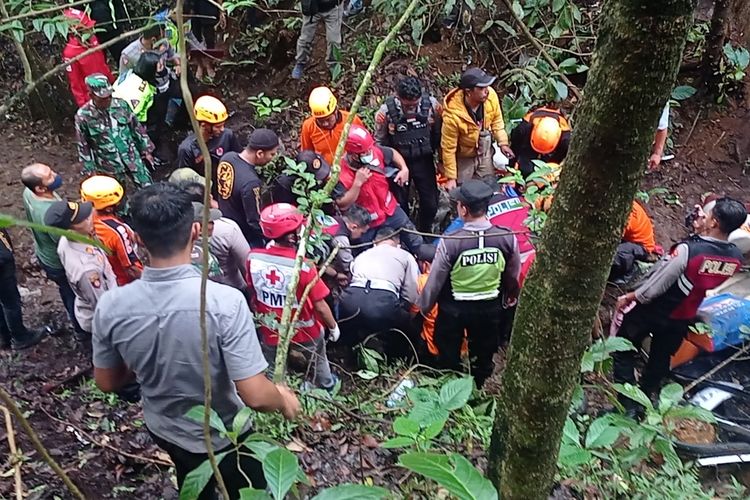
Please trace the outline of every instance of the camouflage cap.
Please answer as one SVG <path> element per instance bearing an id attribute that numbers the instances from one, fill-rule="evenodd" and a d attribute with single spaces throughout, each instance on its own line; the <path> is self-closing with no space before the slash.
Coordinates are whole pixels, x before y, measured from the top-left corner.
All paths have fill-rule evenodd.
<path id="1" fill-rule="evenodd" d="M 85 83 L 92 94 L 101 98 L 106 98 L 111 96 L 113 92 L 112 86 L 111 86 L 107 77 L 101 73 L 95 73 L 85 77 Z"/>

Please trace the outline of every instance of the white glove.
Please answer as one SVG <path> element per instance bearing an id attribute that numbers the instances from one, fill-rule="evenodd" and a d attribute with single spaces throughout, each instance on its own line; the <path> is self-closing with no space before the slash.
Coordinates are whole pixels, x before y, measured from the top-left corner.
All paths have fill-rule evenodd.
<path id="1" fill-rule="evenodd" d="M 329 337 L 330 341 L 335 342 L 339 339 L 340 335 L 340 330 L 338 325 L 337 323 L 334 327 L 329 329 Z"/>

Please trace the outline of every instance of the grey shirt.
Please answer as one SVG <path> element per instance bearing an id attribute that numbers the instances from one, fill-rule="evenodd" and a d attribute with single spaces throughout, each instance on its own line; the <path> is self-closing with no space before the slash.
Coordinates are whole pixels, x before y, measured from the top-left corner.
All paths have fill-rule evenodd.
<path id="1" fill-rule="evenodd" d="M 247 287 L 244 277 L 246 260 L 250 249 L 249 245 L 237 223 L 230 219 L 222 217 L 214 222 L 214 228 L 209 243 L 211 252 L 217 259 L 223 275 L 218 281 L 242 291 Z"/>
<path id="2" fill-rule="evenodd" d="M 145 268 L 141 279 L 106 293 L 99 302 L 94 316 L 92 341 L 94 366 L 100 368 L 116 368 L 124 364 L 134 372 L 142 390 L 144 419 L 149 430 L 159 437 L 192 453 L 205 453 L 202 424 L 184 416 L 192 407 L 203 404 L 203 379 L 201 337 L 199 322 L 201 274 L 190 264 L 165 269 Z M 208 281 L 207 286 L 207 325 L 210 369 L 213 395 L 212 406 L 227 427 L 231 428 L 233 417 L 245 406 L 238 395 L 233 381 L 245 379 L 264 372 L 267 366 L 259 345 L 252 316 L 243 295 L 230 287 Z M 216 433 L 212 436 L 214 449 L 225 448 L 230 443 Z"/>
<path id="3" fill-rule="evenodd" d="M 404 250 L 386 243 L 381 243 L 372 248 L 365 251 L 355 258 L 351 266 L 352 282 L 371 280 L 382 280 L 391 283 L 399 293 L 399 297 L 411 304 L 415 304 L 417 297 L 417 281 L 419 273 L 419 269 L 415 259 L 411 254 Z"/>
<path id="4" fill-rule="evenodd" d="M 175 50 L 168 44 L 159 46 L 152 49 L 146 49 L 142 43 L 140 37 L 124 48 L 121 54 L 119 64 L 119 74 L 121 75 L 135 67 L 142 53 L 150 50 L 151 51 L 162 53 L 162 60 L 166 63 L 167 60 L 172 60 L 176 58 Z"/>

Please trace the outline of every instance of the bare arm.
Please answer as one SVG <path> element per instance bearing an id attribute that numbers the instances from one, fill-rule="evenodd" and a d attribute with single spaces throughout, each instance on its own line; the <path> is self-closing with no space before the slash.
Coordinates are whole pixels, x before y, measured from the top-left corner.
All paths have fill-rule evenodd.
<path id="1" fill-rule="evenodd" d="M 120 389 L 127 384 L 135 380 L 135 377 L 133 372 L 129 370 L 125 364 L 122 364 L 115 368 L 102 368 L 94 367 L 94 379 L 97 386 L 102 392 L 114 392 Z"/>
<path id="2" fill-rule="evenodd" d="M 266 378 L 264 372 L 244 379 L 234 381 L 239 395 L 243 402 L 249 407 L 257 411 L 266 412 L 280 411 L 288 420 L 294 418 L 299 412 L 300 408 L 299 403 L 296 397 L 290 390 L 283 386 L 276 385 Z"/>
<path id="3" fill-rule="evenodd" d="M 323 300 L 320 300 L 313 303 L 314 308 L 318 316 L 322 319 L 324 324 L 330 329 L 336 328 L 337 324 L 331 310 L 327 303 Z"/>

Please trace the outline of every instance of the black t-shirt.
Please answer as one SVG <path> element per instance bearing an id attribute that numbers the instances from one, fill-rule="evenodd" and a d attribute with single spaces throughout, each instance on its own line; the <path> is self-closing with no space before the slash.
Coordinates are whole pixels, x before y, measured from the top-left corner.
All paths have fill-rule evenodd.
<path id="1" fill-rule="evenodd" d="M 178 148 L 176 168 L 190 168 L 204 176 L 204 160 L 194 133 L 190 133 L 183 141 Z M 240 152 L 244 149 L 231 129 L 226 128 L 220 136 L 212 138 L 206 143 L 212 160 L 212 170 L 215 172 L 222 156 L 230 152 Z"/>
<path id="2" fill-rule="evenodd" d="M 238 224 L 250 246 L 255 248 L 264 246 L 264 240 L 259 222 L 261 209 L 260 192 L 262 183 L 253 165 L 247 162 L 236 152 L 231 152 L 224 155 L 219 163 L 216 173 L 216 199 L 220 209 L 225 217 L 233 220 Z"/>

